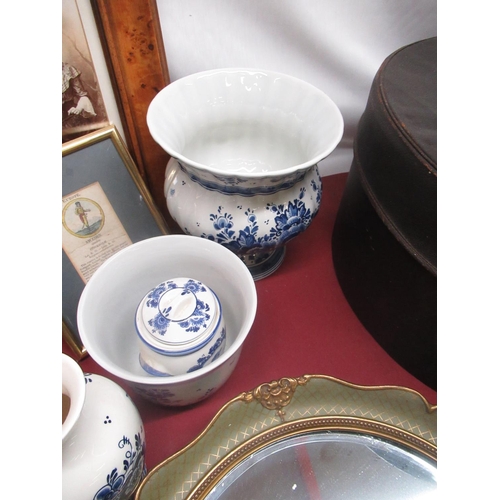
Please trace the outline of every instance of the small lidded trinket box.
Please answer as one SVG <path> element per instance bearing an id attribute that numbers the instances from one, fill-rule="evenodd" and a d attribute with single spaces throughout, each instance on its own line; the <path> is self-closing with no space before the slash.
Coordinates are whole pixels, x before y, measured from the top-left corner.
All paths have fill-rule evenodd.
<path id="1" fill-rule="evenodd" d="M 226 330 L 220 302 L 217 296 L 210 288 L 199 281 L 189 278 L 176 278 L 162 282 L 147 293 L 137 308 L 135 324 L 139 339 L 140 351 L 139 358 L 142 368 L 151 375 L 160 376 L 179 375 L 192 372 L 212 362 L 222 354 L 225 348 Z"/>

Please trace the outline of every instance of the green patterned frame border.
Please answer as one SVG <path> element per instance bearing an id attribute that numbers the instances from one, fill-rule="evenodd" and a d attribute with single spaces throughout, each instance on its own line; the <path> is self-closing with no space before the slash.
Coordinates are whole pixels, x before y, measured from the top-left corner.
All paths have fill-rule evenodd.
<path id="1" fill-rule="evenodd" d="M 437 407 L 429 404 L 422 395 L 410 389 L 393 386 L 361 386 L 352 384 L 324 375 L 306 375 L 298 378 L 285 378 L 261 385 L 252 391 L 243 393 L 224 405 L 204 431 L 189 445 L 151 470 L 140 486 L 136 494 L 136 500 L 184 499 L 199 500 L 205 496 L 222 476 L 252 453 L 280 439 L 307 432 L 321 430 L 341 430 L 365 433 L 390 439 L 413 449 L 437 461 Z"/>

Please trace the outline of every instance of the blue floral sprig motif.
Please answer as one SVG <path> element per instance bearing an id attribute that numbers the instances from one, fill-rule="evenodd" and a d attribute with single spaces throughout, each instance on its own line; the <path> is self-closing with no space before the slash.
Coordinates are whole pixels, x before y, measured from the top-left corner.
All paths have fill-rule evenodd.
<path id="1" fill-rule="evenodd" d="M 182 321 L 175 321 L 168 317 L 171 311 L 171 307 L 167 307 L 162 311 L 158 312 L 148 323 L 152 328 L 152 332 L 164 335 L 168 329 L 172 322 L 176 322 L 181 328 L 187 332 L 197 332 L 202 328 L 206 328 L 210 317 L 210 306 L 198 298 L 196 294 L 202 292 L 206 292 L 206 288 L 201 283 L 194 280 L 189 280 L 180 288 L 175 282 L 169 281 L 160 285 L 148 294 L 146 303 L 147 307 L 157 308 L 161 297 L 166 291 L 174 289 L 182 289 L 181 296 L 191 292 L 196 297 L 196 304 L 195 309 L 190 317 Z"/>
<path id="2" fill-rule="evenodd" d="M 146 303 L 147 307 L 153 308 L 157 308 L 161 297 L 167 290 L 167 284 L 165 283 L 161 283 L 147 295 L 147 299 Z"/>
<path id="3" fill-rule="evenodd" d="M 232 215 L 227 213 L 223 213 L 223 207 L 219 206 L 216 214 L 210 214 L 210 220 L 213 224 L 214 228 L 217 232 L 215 236 L 203 233 L 201 237 L 212 240 L 216 241 L 219 243 L 229 243 L 233 241 L 235 235 L 235 231 L 231 228 L 234 226 L 233 217 Z"/>
<path id="4" fill-rule="evenodd" d="M 226 332 L 225 328 L 223 328 L 220 336 L 217 340 L 215 344 L 209 349 L 208 355 L 204 355 L 197 359 L 197 365 L 194 366 L 188 369 L 187 374 L 197 370 L 201 368 L 210 361 L 213 362 L 222 354 L 222 350 L 220 348 L 226 337 Z"/>
<path id="5" fill-rule="evenodd" d="M 290 201 L 287 206 L 281 205 L 268 204 L 267 209 L 276 214 L 275 219 L 275 227 L 271 228 L 270 235 L 281 243 L 284 243 L 306 229 L 310 223 L 312 218 L 311 210 L 307 208 L 302 200 L 305 192 L 305 188 L 301 188 L 298 200 Z"/>
<path id="6" fill-rule="evenodd" d="M 247 209 L 244 213 L 247 217 L 248 224 L 237 234 L 233 228 L 234 224 L 232 215 L 222 211 L 223 207 L 219 206 L 216 214 L 210 214 L 210 220 L 212 221 L 214 229 L 217 231 L 215 235 L 203 233 L 201 237 L 214 241 L 223 245 L 234 251 L 244 248 L 245 249 L 259 248 L 268 238 L 267 236 L 263 238 L 258 238 L 257 235 L 259 228 L 257 218 L 253 210 Z M 240 209 L 243 207 L 237 207 Z"/>
<path id="7" fill-rule="evenodd" d="M 187 293 L 192 293 L 194 294 L 207 291 L 206 287 L 200 282 L 190 279 L 182 286 L 183 290 L 182 295 L 185 295 Z M 169 284 L 169 288 L 178 288 L 173 284 Z"/>
<path id="8" fill-rule="evenodd" d="M 322 195 L 322 185 L 321 178 L 318 178 L 318 183 L 314 180 L 315 179 L 311 180 L 311 186 L 313 190 L 316 194 L 316 203 L 319 205 L 321 201 Z M 313 214 L 313 218 L 316 215 L 317 211 Z"/>
<path id="9" fill-rule="evenodd" d="M 200 328 L 207 329 L 208 320 L 210 319 L 210 314 L 208 314 L 210 310 L 210 306 L 202 301 L 197 299 L 195 311 L 193 313 L 188 319 L 178 323 L 185 331 L 190 332 L 198 332 Z"/>
<path id="10" fill-rule="evenodd" d="M 263 239 L 256 237 L 259 229 L 257 217 L 252 209 L 248 209 L 244 212 L 247 217 L 248 225 L 244 229 L 239 231 L 239 234 L 235 241 L 233 242 L 235 246 L 235 251 L 241 248 L 250 249 L 260 247 L 262 243 Z"/>
<path id="11" fill-rule="evenodd" d="M 123 498 L 128 498 L 134 491 L 142 477 L 144 468 L 144 461 L 145 447 L 140 435 L 135 433 L 135 450 L 129 438 L 125 436 L 119 441 L 118 446 L 121 449 L 125 449 L 125 457 L 123 461 L 123 471 L 120 475 L 116 466 L 107 476 L 107 483 L 97 491 L 93 500 L 111 500 L 119 496 Z"/>
<path id="12" fill-rule="evenodd" d="M 298 199 L 291 201 L 286 205 L 279 205 L 269 204 L 266 208 L 274 214 L 274 225 L 267 234 L 262 237 L 257 236 L 259 228 L 257 217 L 253 210 L 248 209 L 244 212 L 247 217 L 248 224 L 236 236 L 236 231 L 232 229 L 234 225 L 232 215 L 222 211 L 222 207 L 218 207 L 218 213 L 209 215 L 216 231 L 215 235 L 203 233 L 201 237 L 217 242 L 236 252 L 243 249 L 247 252 L 257 249 L 263 249 L 285 243 L 303 231 L 308 227 L 316 213 L 312 214 L 310 209 L 305 206 L 303 199 L 306 190 L 302 187 Z M 317 198 L 321 198 L 321 187 L 314 183 L 313 189 L 317 192 Z"/>

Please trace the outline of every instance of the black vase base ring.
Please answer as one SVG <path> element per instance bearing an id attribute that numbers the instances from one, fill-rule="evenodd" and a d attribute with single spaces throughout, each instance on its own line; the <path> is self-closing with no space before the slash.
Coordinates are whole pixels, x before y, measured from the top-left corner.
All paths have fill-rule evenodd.
<path id="1" fill-rule="evenodd" d="M 273 250 L 253 253 L 239 256 L 248 268 L 255 282 L 271 275 L 279 268 L 283 261 L 286 253 L 286 246 L 281 246 Z"/>

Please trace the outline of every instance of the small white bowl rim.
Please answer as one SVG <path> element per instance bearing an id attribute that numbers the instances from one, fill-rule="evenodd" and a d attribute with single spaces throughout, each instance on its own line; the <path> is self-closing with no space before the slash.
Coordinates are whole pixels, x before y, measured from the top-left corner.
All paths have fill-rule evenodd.
<path id="1" fill-rule="evenodd" d="M 64 441 L 77 422 L 83 409 L 85 398 L 85 380 L 83 371 L 76 361 L 66 354 L 62 353 L 62 367 L 63 371 L 67 371 L 73 379 L 75 383 L 75 391 L 71 395 L 71 402 L 69 412 L 65 420 L 62 424 L 62 441 Z"/>
<path id="2" fill-rule="evenodd" d="M 255 318 L 257 307 L 257 294 L 254 280 L 245 264 L 230 250 L 215 242 L 195 236 L 176 234 L 169 234 L 150 238 L 134 243 L 135 247 L 151 244 L 153 240 L 168 238 L 184 239 L 184 240 L 196 238 L 205 244 L 216 245 L 226 254 L 228 259 L 236 259 L 237 265 L 240 266 L 250 285 L 249 308 L 248 318 L 244 326 L 244 330 L 235 338 L 231 345 L 227 346 L 222 355 L 215 361 L 193 372 L 181 375 L 176 375 L 164 377 L 154 377 L 150 375 L 138 376 L 130 373 L 119 366 L 107 362 L 99 353 L 95 351 L 93 345 L 89 342 L 83 327 L 79 333 L 88 352 L 95 362 L 112 374 L 123 380 L 133 383 L 150 386 L 164 386 L 193 381 L 216 370 L 220 366 L 226 362 L 240 349 L 252 326 Z M 91 278 L 83 290 L 79 303 L 77 313 L 77 324 L 81 325 L 84 306 L 93 283 Z M 122 253 L 127 252 L 132 246 L 128 246 L 107 259 L 94 274 L 105 272 L 106 268 L 112 266 Z"/>
<path id="3" fill-rule="evenodd" d="M 254 68 L 234 67 L 207 70 L 184 76 L 172 82 L 162 89 L 153 99 L 149 105 L 146 118 L 150 133 L 156 142 L 171 156 L 186 165 L 218 175 L 227 176 L 236 176 L 250 179 L 273 178 L 288 175 L 301 170 L 305 170 L 315 165 L 332 153 L 341 140 L 344 132 L 344 123 L 342 115 L 337 105 L 327 94 L 308 82 L 293 76 L 284 73 Z M 332 139 L 328 147 L 320 153 L 306 162 L 270 172 L 263 173 L 259 172 L 240 172 L 236 173 L 216 168 L 191 160 L 177 151 L 164 141 L 157 131 L 152 118 L 153 109 L 162 99 L 164 94 L 175 90 L 177 86 L 183 85 L 191 80 L 195 80 L 220 73 L 229 73 L 239 72 L 254 73 L 259 73 L 288 80 L 303 86 L 312 92 L 324 98 L 325 104 L 329 105 L 339 121 L 339 131 Z"/>

